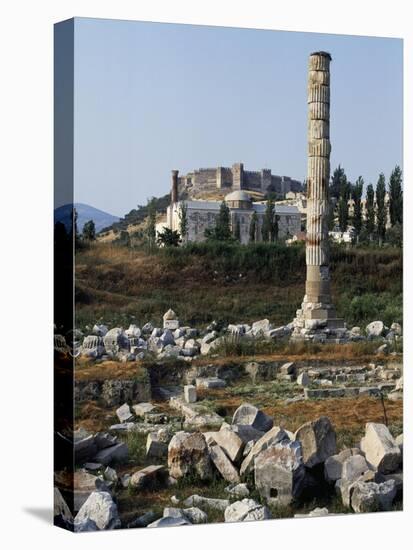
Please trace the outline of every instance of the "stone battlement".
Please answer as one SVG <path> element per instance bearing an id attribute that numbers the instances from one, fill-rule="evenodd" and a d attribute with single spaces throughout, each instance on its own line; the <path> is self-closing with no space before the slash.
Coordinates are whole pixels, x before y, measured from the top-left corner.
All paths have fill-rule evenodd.
<path id="1" fill-rule="evenodd" d="M 289 192 L 301 192 L 303 189 L 303 184 L 299 181 L 286 176 L 273 175 L 271 169 L 267 168 L 253 171 L 244 169 L 243 163 L 235 163 L 230 167 L 212 167 L 196 169 L 184 175 L 179 176 L 178 181 L 178 194 L 181 196 L 187 196 L 195 198 L 202 197 L 202 193 L 209 193 L 215 190 L 225 189 L 226 192 L 232 190 L 242 189 L 242 190 L 259 192 L 266 194 L 270 192 L 275 194 L 279 198 L 285 198 L 285 194 Z"/>

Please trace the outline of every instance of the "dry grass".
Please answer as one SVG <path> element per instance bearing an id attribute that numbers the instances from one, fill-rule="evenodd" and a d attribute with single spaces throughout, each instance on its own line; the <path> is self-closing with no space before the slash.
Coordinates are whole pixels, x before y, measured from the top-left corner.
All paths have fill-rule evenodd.
<path id="1" fill-rule="evenodd" d="M 142 248 L 116 246 L 103 242 L 98 242 L 76 252 L 76 316 L 79 327 L 101 320 L 112 325 L 125 325 L 131 322 L 142 324 L 148 320 L 160 324 L 163 313 L 170 307 L 177 311 L 182 322 L 196 326 L 204 326 L 215 318 L 227 322 L 249 322 L 267 317 L 277 326 L 284 324 L 292 319 L 303 298 L 305 272 L 303 251 L 266 249 L 258 250 L 230 246 L 227 254 L 218 247 L 217 251 L 193 247 L 171 251 L 165 250 L 149 254 Z M 339 313 L 351 323 L 364 324 L 381 315 L 387 323 L 400 318 L 402 258 L 399 250 L 352 250 L 334 252 L 332 259 L 333 295 Z M 353 299 L 360 300 L 353 305 Z"/>
<path id="2" fill-rule="evenodd" d="M 131 379 L 144 376 L 146 372 L 139 362 L 131 362 L 123 363 L 115 361 L 107 361 L 99 363 L 95 363 L 85 359 L 81 358 L 76 360 L 75 376 L 75 380 L 80 381 L 102 381 L 110 379 Z"/>

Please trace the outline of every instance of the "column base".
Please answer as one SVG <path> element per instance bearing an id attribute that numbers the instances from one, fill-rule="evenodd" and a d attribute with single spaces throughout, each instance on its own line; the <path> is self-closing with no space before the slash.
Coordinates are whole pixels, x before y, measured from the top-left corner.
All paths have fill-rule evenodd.
<path id="1" fill-rule="evenodd" d="M 301 308 L 296 312 L 296 316 L 293 322 L 293 331 L 291 337 L 291 341 L 305 341 L 316 342 L 343 343 L 349 341 L 349 333 L 343 319 L 337 317 L 335 307 L 331 304 L 323 304 L 319 302 L 315 303 L 304 301 Z"/>

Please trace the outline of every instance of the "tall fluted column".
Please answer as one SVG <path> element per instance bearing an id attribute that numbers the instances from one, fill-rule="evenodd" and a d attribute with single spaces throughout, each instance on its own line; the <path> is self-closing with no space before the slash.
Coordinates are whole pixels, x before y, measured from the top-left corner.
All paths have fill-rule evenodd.
<path id="1" fill-rule="evenodd" d="M 323 52 L 318 52 L 310 55 L 309 62 L 308 85 L 308 166 L 307 189 L 307 228 L 306 251 L 307 276 L 306 283 L 306 301 L 316 303 L 330 303 L 330 281 L 328 263 L 328 229 L 327 222 L 329 205 L 328 198 L 328 184 L 330 176 L 330 153 L 331 149 L 329 128 L 330 124 L 330 54 Z"/>
<path id="2" fill-rule="evenodd" d="M 318 341 L 331 340 L 342 341 L 346 334 L 346 329 L 343 320 L 337 318 L 336 311 L 331 301 L 328 240 L 328 225 L 329 203 L 328 189 L 330 174 L 330 69 L 331 55 L 326 52 L 315 52 L 310 55 L 309 61 L 308 84 L 308 162 L 307 185 L 307 225 L 306 248 L 306 277 L 305 294 L 301 308 L 297 310 L 292 338 L 303 338 Z"/>

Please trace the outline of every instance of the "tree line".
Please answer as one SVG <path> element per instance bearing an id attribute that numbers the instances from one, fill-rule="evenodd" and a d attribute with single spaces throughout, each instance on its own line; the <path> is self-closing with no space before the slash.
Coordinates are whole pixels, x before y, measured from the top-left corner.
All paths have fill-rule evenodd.
<path id="1" fill-rule="evenodd" d="M 364 186 L 364 180 L 362 176 L 358 177 L 355 183 L 348 181 L 344 168 L 339 165 L 334 172 L 329 187 L 330 204 L 329 229 L 333 229 L 337 220 L 340 231 L 345 232 L 351 224 L 354 229 L 354 238 L 356 242 L 375 242 L 381 246 L 385 242 L 396 245 L 401 245 L 403 228 L 403 205 L 402 172 L 399 166 L 395 167 L 390 176 L 387 186 L 384 174 L 380 173 L 375 187 L 370 182 L 366 187 L 365 210 L 363 216 L 363 207 L 362 202 Z M 349 200 L 353 199 L 353 212 L 350 217 Z M 388 191 L 388 202 L 385 198 Z"/>

